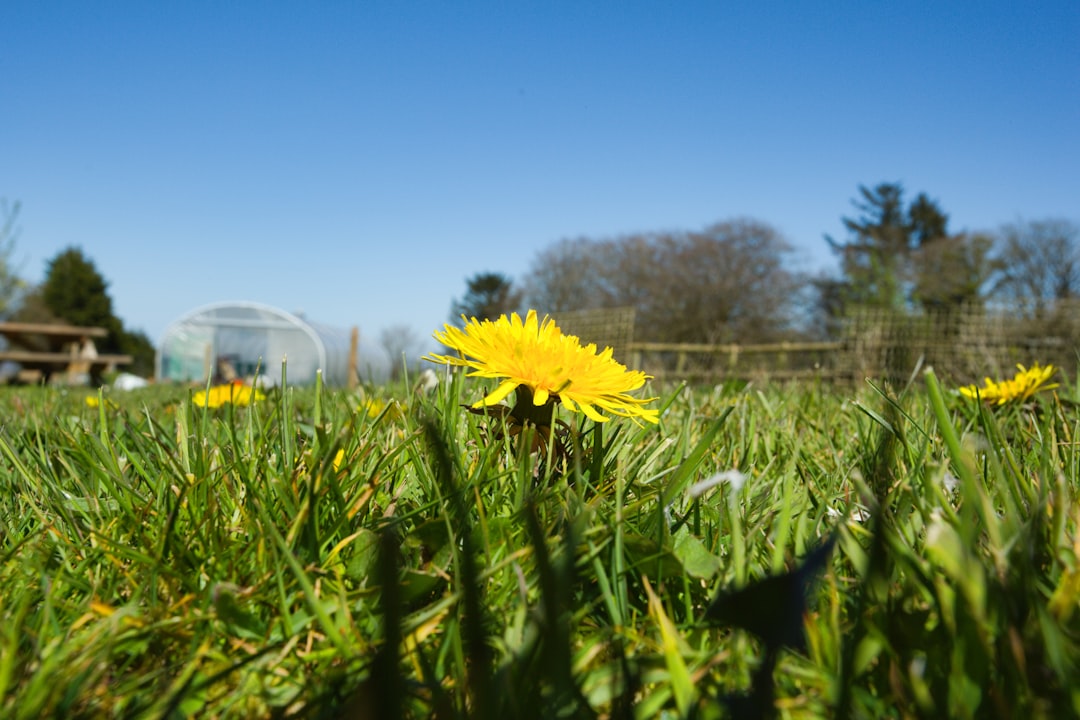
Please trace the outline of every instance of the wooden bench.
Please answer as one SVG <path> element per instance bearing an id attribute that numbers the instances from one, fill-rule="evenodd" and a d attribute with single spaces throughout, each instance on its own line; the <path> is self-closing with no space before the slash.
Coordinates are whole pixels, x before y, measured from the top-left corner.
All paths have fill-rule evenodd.
<path id="1" fill-rule="evenodd" d="M 111 369 L 117 366 L 129 364 L 133 361 L 132 356 L 124 354 L 98 354 L 92 339 L 107 337 L 108 331 L 104 328 L 55 324 L 4 322 L 0 324 L 0 333 L 7 341 L 7 348 L 0 350 L 0 361 L 11 361 L 21 365 L 25 379 L 33 379 L 34 375 L 47 379 L 56 372 L 66 372 L 68 382 L 75 382 L 98 369 Z"/>

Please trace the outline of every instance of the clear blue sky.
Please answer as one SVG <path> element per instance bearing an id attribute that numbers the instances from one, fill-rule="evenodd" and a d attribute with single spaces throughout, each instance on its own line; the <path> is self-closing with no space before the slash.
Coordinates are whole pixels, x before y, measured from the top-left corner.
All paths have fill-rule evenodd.
<path id="1" fill-rule="evenodd" d="M 477 271 L 498 271 L 521 281 L 539 252 L 562 238 L 693 228 L 743 215 L 774 224 L 798 249 L 802 270 L 833 267 L 823 234 L 840 235 L 858 185 L 896 180 L 939 201 L 954 231 L 990 229 L 1019 219 L 1064 218 L 1080 222 L 1080 5 L 1074 0 L 1051 2 L 439 2 L 8 2 L 0 8 L 0 197 L 23 203 L 16 261 L 28 281 L 42 280 L 46 261 L 68 246 L 80 246 L 109 282 L 116 315 L 157 342 L 170 321 L 205 303 L 237 299 L 264 302 L 376 338 L 383 327 L 407 325 L 422 339 L 448 319 L 450 304 Z"/>

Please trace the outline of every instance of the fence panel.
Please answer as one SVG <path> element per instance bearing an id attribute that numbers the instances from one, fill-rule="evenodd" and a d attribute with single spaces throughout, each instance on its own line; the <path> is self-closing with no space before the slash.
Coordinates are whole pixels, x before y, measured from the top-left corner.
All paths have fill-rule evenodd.
<path id="1" fill-rule="evenodd" d="M 822 379 L 829 380 L 840 379 L 833 359 L 844 346 L 838 342 L 786 342 L 752 345 L 726 344 L 721 345 L 636 342 L 632 344 L 631 365 L 642 369 L 657 378 L 706 382 L 712 382 L 728 378 L 759 380 Z"/>
<path id="2" fill-rule="evenodd" d="M 918 366 L 931 366 L 948 382 L 962 384 L 981 381 L 985 377 L 1009 377 L 1017 364 L 1052 364 L 1063 369 L 1067 377 L 1076 377 L 1080 340 L 1080 300 L 1059 301 L 1051 308 L 1037 312 L 1022 308 L 985 308 L 974 305 L 936 313 L 899 313 L 874 309 L 854 310 L 846 319 L 838 342 L 785 342 L 753 345 L 634 342 L 630 346 L 629 364 L 659 378 L 711 382 L 731 378 L 751 380 L 817 379 L 861 383 L 868 377 L 904 383 Z"/>
<path id="3" fill-rule="evenodd" d="M 935 368 L 938 374 L 957 383 L 977 382 L 987 375 L 997 377 L 1011 374 L 1016 364 L 1050 363 L 1060 367 L 1068 374 L 1075 375 L 1080 325 L 1076 317 L 1080 307 L 1075 302 L 1060 302 L 1054 312 L 1034 317 L 1013 310 L 975 306 L 961 307 L 948 312 L 921 314 L 904 314 L 867 309 L 850 314 L 845 329 L 848 357 L 837 360 L 839 364 L 851 367 L 855 376 L 875 376 L 899 381 L 909 376 L 919 359 Z"/>
<path id="4" fill-rule="evenodd" d="M 557 324 L 565 334 L 577 336 L 583 343 L 596 343 L 598 350 L 610 346 L 617 361 L 627 364 L 634 333 L 635 311 L 633 307 L 613 308 L 595 309 L 561 312 L 551 314 Z"/>
<path id="5" fill-rule="evenodd" d="M 904 383 L 918 365 L 933 366 L 941 378 L 957 385 L 980 381 L 985 376 L 1000 377 L 1012 374 L 1016 364 L 1049 363 L 1060 367 L 1068 377 L 1075 377 L 1080 346 L 1080 301 L 1062 301 L 1038 313 L 1024 308 L 990 308 L 967 306 L 940 313 L 900 313 L 869 308 L 852 311 L 844 321 L 841 338 L 835 341 L 787 342 L 753 345 L 634 342 L 634 308 L 619 308 L 565 312 L 553 315 L 563 331 L 600 347 L 611 346 L 618 361 L 662 379 L 714 382 L 729 378 L 752 380 L 812 379 L 860 384 L 868 377 Z"/>

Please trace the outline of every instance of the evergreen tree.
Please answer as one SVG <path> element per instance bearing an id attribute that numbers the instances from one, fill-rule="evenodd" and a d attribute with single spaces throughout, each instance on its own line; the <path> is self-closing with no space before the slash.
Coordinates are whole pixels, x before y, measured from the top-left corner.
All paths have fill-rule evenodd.
<path id="1" fill-rule="evenodd" d="M 98 349 L 105 352 L 121 352 L 122 323 L 113 313 L 112 302 L 107 292 L 108 283 L 97 270 L 93 262 L 84 255 L 81 249 L 72 247 L 61 252 L 47 263 L 46 278 L 41 287 L 42 300 L 49 311 L 58 318 L 73 325 L 105 327 L 109 332 L 109 336 L 103 339 Z"/>
<path id="2" fill-rule="evenodd" d="M 451 320 L 457 323 L 462 315 L 470 319 L 474 317 L 480 320 L 496 319 L 502 315 L 518 311 L 522 300 L 522 293 L 514 288 L 509 278 L 499 273 L 487 272 L 478 274 L 467 280 L 467 292 L 461 300 L 455 300 L 452 306 Z"/>
<path id="3" fill-rule="evenodd" d="M 907 211 L 909 232 L 911 237 L 911 241 L 915 247 L 921 248 L 948 236 L 947 228 L 948 216 L 943 213 L 937 203 L 929 199 L 925 193 L 920 193 L 911 204 Z"/>
<path id="4" fill-rule="evenodd" d="M 843 279 L 828 285 L 830 309 L 842 312 L 848 306 L 865 306 L 904 311 L 917 306 L 939 309 L 977 298 L 987 270 L 985 250 L 981 239 L 964 235 L 950 236 L 948 232 L 948 217 L 934 200 L 921 192 L 909 205 L 905 205 L 903 187 L 898 183 L 881 183 L 873 188 L 859 187 L 860 197 L 852 202 L 859 213 L 859 217 L 841 219 L 850 236 L 842 242 L 826 236 L 827 242 L 840 257 Z"/>
<path id="5" fill-rule="evenodd" d="M 845 217 L 841 220 L 851 236 L 847 242 L 839 242 L 828 236 L 826 240 L 841 259 L 841 269 L 846 281 L 844 292 L 845 304 L 897 309 L 904 307 L 904 280 L 905 268 L 911 247 L 911 233 L 904 208 L 902 185 L 895 183 L 882 183 L 871 189 L 859 186 L 860 199 L 852 202 L 861 215 L 854 219 Z"/>
<path id="6" fill-rule="evenodd" d="M 141 376 L 152 376 L 154 371 L 156 348 L 144 332 L 126 330 L 121 320 L 114 315 L 112 301 L 108 293 L 108 283 L 81 249 L 72 247 L 61 252 L 48 262 L 45 281 L 28 294 L 19 314 L 19 319 L 41 322 L 62 322 L 85 327 L 104 327 L 109 335 L 96 344 L 101 352 L 132 355 L 132 363 L 125 370 Z"/>
<path id="7" fill-rule="evenodd" d="M 132 356 L 132 364 L 124 368 L 127 372 L 143 377 L 152 377 L 155 371 L 156 349 L 147 335 L 141 331 L 134 331 L 122 330 L 119 339 L 119 351 L 123 354 Z"/>

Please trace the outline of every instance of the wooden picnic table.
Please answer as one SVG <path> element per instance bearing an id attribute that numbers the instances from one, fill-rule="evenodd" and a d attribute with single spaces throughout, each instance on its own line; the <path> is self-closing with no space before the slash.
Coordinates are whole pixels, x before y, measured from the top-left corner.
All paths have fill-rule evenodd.
<path id="1" fill-rule="evenodd" d="M 60 324 L 0 322 L 0 333 L 7 341 L 7 347 L 0 350 L 0 361 L 12 361 L 20 364 L 24 371 L 39 372 L 47 378 L 55 372 L 64 371 L 72 381 L 99 368 L 103 369 L 132 363 L 132 356 L 124 354 L 98 354 L 93 340 L 107 337 L 109 331 L 100 327 L 84 327 Z"/>

